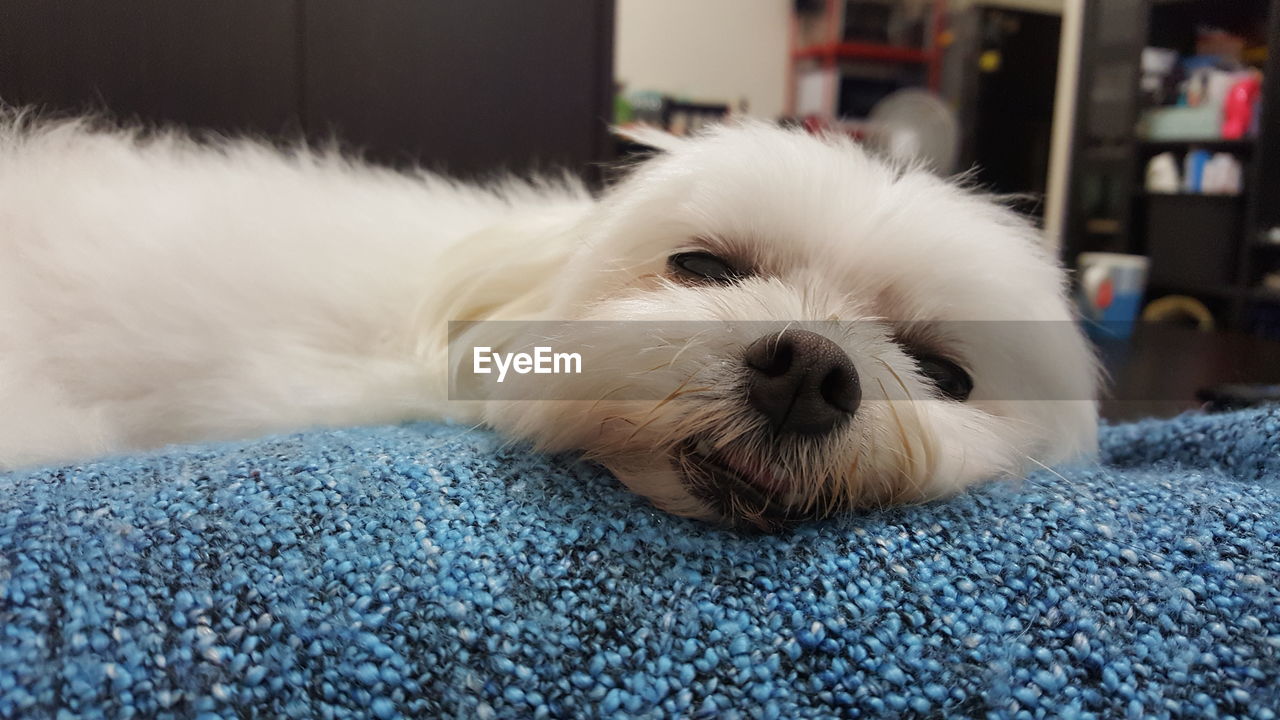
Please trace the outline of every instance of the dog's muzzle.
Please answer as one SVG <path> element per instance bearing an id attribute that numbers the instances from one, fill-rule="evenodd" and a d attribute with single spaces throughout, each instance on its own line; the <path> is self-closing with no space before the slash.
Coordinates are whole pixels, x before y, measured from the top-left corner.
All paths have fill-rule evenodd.
<path id="1" fill-rule="evenodd" d="M 848 355 L 828 337 L 806 330 L 790 329 L 780 333 L 765 335 L 757 340 L 746 350 L 744 361 L 750 372 L 748 403 L 767 420 L 771 430 L 778 435 L 820 436 L 828 434 L 849 420 L 861 403 L 861 389 L 857 371 Z"/>
<path id="2" fill-rule="evenodd" d="M 862 401 L 858 375 L 852 361 L 841 348 L 825 336 L 805 330 L 791 329 L 758 338 L 746 351 L 742 360 L 749 371 L 745 402 L 759 414 L 763 424 L 761 442 L 726 448 L 718 447 L 711 437 L 694 437 L 681 444 L 675 452 L 675 462 L 690 492 L 731 522 L 743 523 L 768 531 L 830 513 L 830 498 L 796 492 L 797 482 L 808 479 L 794 477 L 790 468 L 778 468 L 765 453 L 783 443 L 815 441 L 841 429 L 852 417 Z"/>

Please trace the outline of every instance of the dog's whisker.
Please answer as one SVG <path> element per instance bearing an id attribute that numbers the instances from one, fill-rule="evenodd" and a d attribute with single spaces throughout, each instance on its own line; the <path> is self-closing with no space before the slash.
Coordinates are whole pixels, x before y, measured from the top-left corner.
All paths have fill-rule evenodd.
<path id="1" fill-rule="evenodd" d="M 608 400 L 614 394 L 630 389 L 634 385 L 630 384 L 623 384 L 605 392 L 597 399 L 593 403 L 589 411 L 590 412 L 594 412 L 600 405 L 602 403 Z"/>

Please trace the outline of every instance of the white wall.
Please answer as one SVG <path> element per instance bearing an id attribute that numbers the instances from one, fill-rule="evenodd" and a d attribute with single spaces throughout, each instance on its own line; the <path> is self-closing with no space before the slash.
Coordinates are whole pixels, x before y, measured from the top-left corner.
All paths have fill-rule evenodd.
<path id="1" fill-rule="evenodd" d="M 653 90 L 703 101 L 726 103 L 736 107 L 740 99 L 747 98 L 750 114 L 771 119 L 783 113 L 785 103 L 791 0 L 618 0 L 615 52 L 615 77 L 626 83 L 628 90 Z"/>

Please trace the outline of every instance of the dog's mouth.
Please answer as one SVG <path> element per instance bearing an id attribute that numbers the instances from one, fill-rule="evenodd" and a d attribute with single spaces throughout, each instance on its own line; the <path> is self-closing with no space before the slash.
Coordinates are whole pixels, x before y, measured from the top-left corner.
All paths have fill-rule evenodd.
<path id="1" fill-rule="evenodd" d="M 721 448 L 704 438 L 692 438 L 678 445 L 673 454 L 676 468 L 690 493 L 700 500 L 707 503 L 730 523 L 751 527 L 773 533 L 795 523 L 820 517 L 819 502 L 802 502 L 796 490 L 796 479 L 773 464 L 744 452 Z"/>

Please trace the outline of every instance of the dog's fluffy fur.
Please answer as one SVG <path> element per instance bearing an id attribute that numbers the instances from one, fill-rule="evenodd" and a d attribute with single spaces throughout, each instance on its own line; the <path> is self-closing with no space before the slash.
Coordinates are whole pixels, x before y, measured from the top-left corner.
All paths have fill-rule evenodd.
<path id="1" fill-rule="evenodd" d="M 921 171 L 881 163 L 850 142 L 750 123 L 722 127 L 694 140 L 648 135 L 663 150 L 597 201 L 571 182 L 462 185 L 424 172 L 397 173 L 326 153 L 239 141 L 195 142 L 178 134 L 94 130 L 83 122 L 40 123 L 11 118 L 0 131 L 0 467 L 47 463 L 178 442 L 235 438 L 300 428 L 443 418 L 484 423 L 545 449 L 579 449 L 610 468 L 627 486 L 671 512 L 712 519 L 752 519 L 759 509 L 713 503 L 691 489 L 682 449 L 693 439 L 734 455 L 734 466 L 765 467 L 786 478 L 785 505 L 819 511 L 944 496 L 977 480 L 1092 453 L 1096 435 L 1095 364 L 1079 332 L 1054 333 L 1055 341 L 996 342 L 938 332 L 975 381 L 968 402 L 941 399 L 899 341 L 895 322 L 1023 321 L 1071 322 L 1063 274 L 1026 222 L 991 202 Z M 653 400 L 611 400 L 603 384 L 595 401 L 447 401 L 447 320 L 857 321 L 833 336 L 857 367 L 865 400 L 851 421 L 823 439 L 771 439 L 744 402 L 742 352 L 750 338 L 628 334 L 567 340 L 606 343 Z M 671 276 L 670 254 L 703 248 L 750 263 L 755 273 L 736 283 L 696 284 Z"/>

